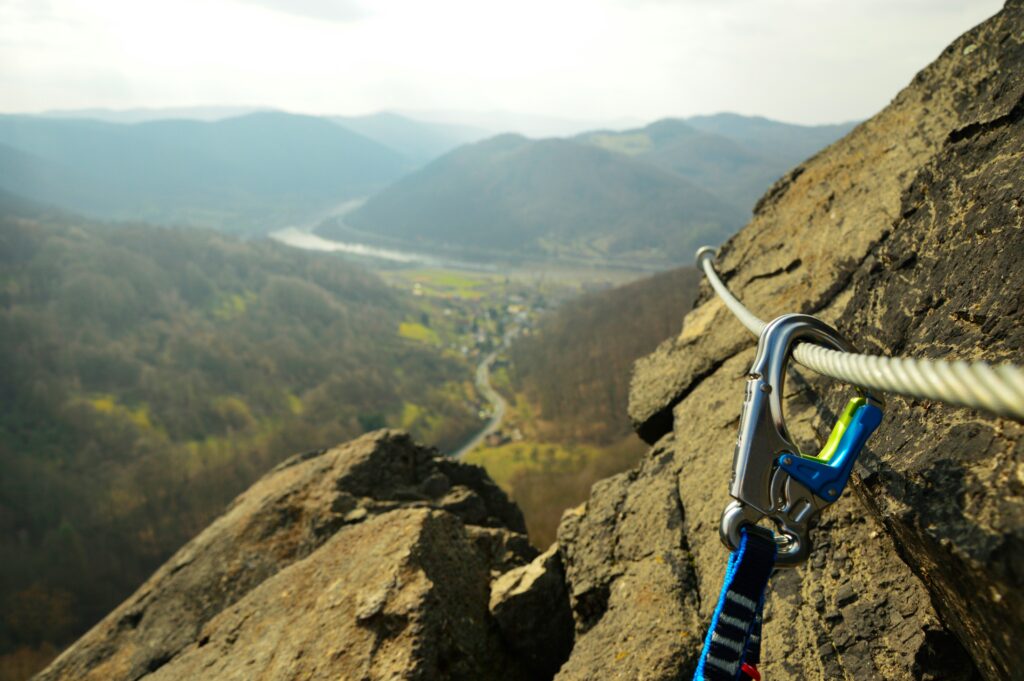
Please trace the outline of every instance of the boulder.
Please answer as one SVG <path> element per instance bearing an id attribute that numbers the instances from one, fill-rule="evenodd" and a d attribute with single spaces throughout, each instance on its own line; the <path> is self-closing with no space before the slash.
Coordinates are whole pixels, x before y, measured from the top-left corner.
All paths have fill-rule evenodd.
<path id="1" fill-rule="evenodd" d="M 180 550 L 135 593 L 39 674 L 37 679 L 93 679 L 107 681 L 144 678 L 189 651 L 193 658 L 207 624 L 253 594 L 253 599 L 269 599 L 266 590 L 256 596 L 253 591 L 297 562 L 312 561 L 288 574 L 309 576 L 343 554 L 356 559 L 364 551 L 367 569 L 392 575 L 397 557 L 413 551 L 404 570 L 419 570 L 432 579 L 437 567 L 415 562 L 419 554 L 413 550 L 430 534 L 424 524 L 436 529 L 445 520 L 425 520 L 428 516 L 396 515 L 384 525 L 375 524 L 376 517 L 401 511 L 434 509 L 465 527 L 459 540 L 450 540 L 454 564 L 466 565 L 486 613 L 491 573 L 528 563 L 537 553 L 526 541 L 522 514 L 480 468 L 452 461 L 412 442 L 408 435 L 397 431 L 378 431 L 336 448 L 299 455 L 285 461 L 233 501 L 223 516 Z M 404 547 L 389 559 L 377 552 L 373 531 L 349 532 L 362 526 L 390 529 L 392 545 Z M 272 628 L 287 626 L 278 614 L 264 616 L 261 626 Z M 294 598 L 307 599 L 299 584 L 294 584 Z M 405 644 L 421 646 L 421 638 L 400 638 Z M 296 601 L 303 608 L 315 607 L 308 600 Z M 457 679 L 464 665 L 451 668 Z M 330 555 L 319 555 L 331 541 Z M 405 518 L 410 527 L 395 529 Z"/>
<path id="2" fill-rule="evenodd" d="M 317 551 L 277 573 L 204 625 L 198 639 L 146 678 L 154 681 L 201 678 L 244 681 L 254 678 L 271 680 L 404 679 L 528 679 L 515 656 L 506 652 L 488 615 L 489 567 L 474 549 L 462 523 L 449 513 L 420 508 L 393 510 L 336 533 Z"/>
<path id="3" fill-rule="evenodd" d="M 529 564 L 506 572 L 492 583 L 489 608 L 508 646 L 518 653 L 538 678 L 552 678 L 567 658 L 573 643 L 573 620 L 565 587 L 565 576 L 560 554 L 556 544 Z"/>

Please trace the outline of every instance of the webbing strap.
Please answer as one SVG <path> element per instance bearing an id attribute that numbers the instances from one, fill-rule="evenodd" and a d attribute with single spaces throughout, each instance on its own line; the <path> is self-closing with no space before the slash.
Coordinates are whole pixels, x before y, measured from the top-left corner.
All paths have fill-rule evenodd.
<path id="1" fill-rule="evenodd" d="M 746 663 L 752 670 L 759 661 L 761 617 L 767 583 L 774 567 L 777 549 L 775 541 L 759 532 L 742 528 L 740 545 L 730 556 L 721 594 L 712 618 L 694 677 L 694 681 L 736 681 L 755 677 L 742 669 Z"/>

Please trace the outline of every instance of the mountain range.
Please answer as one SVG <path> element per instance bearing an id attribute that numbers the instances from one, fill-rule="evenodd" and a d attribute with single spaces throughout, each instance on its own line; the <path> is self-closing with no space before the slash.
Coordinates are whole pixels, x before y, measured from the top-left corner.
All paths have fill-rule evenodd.
<path id="1" fill-rule="evenodd" d="M 444 249 L 492 257 L 510 254 L 666 265 L 688 262 L 697 245 L 719 242 L 745 224 L 757 199 L 789 168 L 846 133 L 853 125 L 799 126 L 729 114 L 688 119 L 663 119 L 642 128 L 622 131 L 595 131 L 567 139 L 532 140 L 509 134 L 460 148 L 392 184 L 351 213 L 322 225 L 318 231 L 328 236 L 362 239 L 388 239 L 422 248 Z"/>
<path id="2" fill-rule="evenodd" d="M 261 112 L 218 121 L 164 120 L 127 125 L 80 119 L 60 120 L 18 116 L 0 117 L 0 165 L 3 169 L 3 188 L 21 195 L 106 218 L 139 219 L 159 223 L 182 223 L 250 233 L 279 226 L 373 191 L 407 171 L 411 165 L 400 153 L 324 119 L 273 112 Z"/>
<path id="3" fill-rule="evenodd" d="M 756 202 L 770 185 L 789 169 L 846 134 L 853 127 L 853 123 L 821 126 L 801 126 L 782 123 L 759 117 L 747 117 L 734 114 L 719 114 L 685 119 L 663 119 L 642 128 L 623 131 L 598 131 L 580 135 L 577 140 L 648 162 L 673 172 L 716 195 L 749 214 Z"/>
<path id="4" fill-rule="evenodd" d="M 717 241 L 743 224 L 744 214 L 732 205 L 670 171 L 598 147 L 564 139 L 531 140 L 517 135 L 503 135 L 457 149 L 371 198 L 365 204 L 323 232 L 342 235 L 346 225 L 367 233 L 394 238 L 421 248 L 445 248 L 485 257 L 511 254 L 568 258 L 617 259 L 653 262 L 687 257 L 696 242 Z"/>
<path id="5" fill-rule="evenodd" d="M 852 125 L 800 126 L 730 114 L 658 121 L 640 129 L 594 131 L 564 138 L 531 139 L 512 133 L 489 138 L 489 131 L 472 126 L 420 121 L 393 113 L 326 118 L 261 109 L 237 115 L 234 109 L 168 110 L 181 118 L 150 120 L 155 111 L 49 113 L 41 116 L 0 115 L 0 189 L 99 218 L 206 227 L 253 236 L 291 225 L 319 226 L 322 234 L 429 250 L 451 250 L 481 258 L 556 258 L 662 267 L 689 260 L 695 245 L 719 242 L 741 226 L 761 193 L 789 168 L 846 132 Z M 328 219 L 341 206 L 370 197 L 341 221 Z M 67 117 L 79 114 L 108 119 Z"/>
<path id="6" fill-rule="evenodd" d="M 295 222 L 314 220 L 346 201 L 370 194 L 414 168 L 464 142 L 486 136 L 486 131 L 415 121 L 391 114 L 330 119 L 267 110 L 214 120 L 186 119 L 145 120 L 136 123 L 44 116 L 0 116 L 0 188 L 33 199 L 103 218 L 141 220 L 165 224 L 187 224 L 249 234 L 259 233 Z"/>

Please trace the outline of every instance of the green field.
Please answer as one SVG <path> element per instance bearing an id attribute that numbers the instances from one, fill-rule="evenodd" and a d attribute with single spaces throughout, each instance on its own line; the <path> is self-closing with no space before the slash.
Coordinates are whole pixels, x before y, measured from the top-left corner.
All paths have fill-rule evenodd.
<path id="1" fill-rule="evenodd" d="M 410 291 L 416 295 L 440 298 L 451 298 L 467 300 L 479 300 L 487 296 L 501 291 L 505 280 L 503 276 L 471 273 L 462 271 L 443 269 L 408 269 L 388 272 L 387 278 L 395 285 Z"/>
<path id="2" fill-rule="evenodd" d="M 505 490 L 523 511 L 531 542 L 540 549 L 546 548 L 555 540 L 557 529 L 564 511 L 586 501 L 595 482 L 630 468 L 639 460 L 646 448 L 643 442 L 634 436 L 630 436 L 606 447 L 586 444 L 531 441 L 524 440 L 495 447 L 480 447 L 465 456 L 464 461 L 482 466 L 501 488 Z"/>
<path id="3" fill-rule="evenodd" d="M 431 345 L 437 346 L 441 345 L 441 341 L 436 331 L 422 324 L 413 322 L 401 322 L 398 333 L 403 338 L 417 341 Z"/>
<path id="4" fill-rule="evenodd" d="M 479 447 L 466 455 L 464 461 L 484 467 L 497 484 L 511 493 L 516 477 L 531 472 L 556 473 L 565 473 L 574 471 L 583 467 L 589 459 L 599 455 L 601 448 L 584 445 L 523 441 L 494 447 Z"/>

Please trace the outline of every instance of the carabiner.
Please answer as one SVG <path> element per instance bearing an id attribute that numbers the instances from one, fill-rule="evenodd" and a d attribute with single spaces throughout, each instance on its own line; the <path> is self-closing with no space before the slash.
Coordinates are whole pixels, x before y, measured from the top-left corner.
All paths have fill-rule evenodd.
<path id="1" fill-rule="evenodd" d="M 758 349 L 749 374 L 735 452 L 730 494 L 734 499 L 723 512 L 720 527 L 721 539 L 733 551 L 739 546 L 741 526 L 756 524 L 766 516 L 775 523 L 778 533 L 774 535 L 778 548 L 776 566 L 793 567 L 807 559 L 811 548 L 809 536 L 810 524 L 818 512 L 838 499 L 846 484 L 858 454 L 881 420 L 883 404 L 881 400 L 859 389 L 860 396 L 849 401 L 824 447 L 817 456 L 803 454 L 793 442 L 784 421 L 782 402 L 785 374 L 793 346 L 800 340 L 852 353 L 853 348 L 836 330 L 815 317 L 799 314 L 787 314 L 779 317 L 766 325 L 759 338 Z"/>

